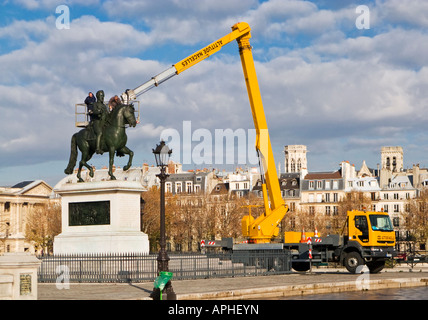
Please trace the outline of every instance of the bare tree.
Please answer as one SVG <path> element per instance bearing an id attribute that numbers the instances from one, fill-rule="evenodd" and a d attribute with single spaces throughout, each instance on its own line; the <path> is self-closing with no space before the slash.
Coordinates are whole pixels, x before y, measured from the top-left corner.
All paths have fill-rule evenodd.
<path id="1" fill-rule="evenodd" d="M 152 249 L 156 249 L 156 245 L 160 238 L 160 190 L 156 187 L 152 187 L 151 189 L 143 193 L 142 197 L 144 201 L 144 208 L 142 214 L 142 220 L 141 229 L 144 233 L 148 234 L 149 239 Z M 176 215 L 176 197 L 169 193 L 165 194 L 165 226 L 167 237 L 171 235 L 173 223 Z"/>
<path id="2" fill-rule="evenodd" d="M 420 244 L 420 247 L 425 248 L 428 240 L 428 189 L 422 190 L 417 198 L 409 200 L 407 210 L 403 215 L 405 222 L 405 228 L 409 235 L 408 239 L 415 244 Z"/>
<path id="3" fill-rule="evenodd" d="M 46 204 L 37 206 L 34 210 L 27 215 L 26 226 L 26 240 L 34 243 L 36 250 L 41 250 L 45 253 L 49 253 L 53 252 L 53 238 L 61 232 L 61 208 L 60 203 L 56 202 L 50 202 Z"/>

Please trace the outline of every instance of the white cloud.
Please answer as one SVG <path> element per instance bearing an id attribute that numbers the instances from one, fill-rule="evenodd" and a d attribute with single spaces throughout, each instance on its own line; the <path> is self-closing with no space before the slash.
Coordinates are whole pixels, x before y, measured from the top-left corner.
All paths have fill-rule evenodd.
<path id="1" fill-rule="evenodd" d="M 377 0 L 376 5 L 378 8 L 379 15 L 385 20 L 395 24 L 403 23 L 418 27 L 428 27 L 428 20 L 427 16 L 428 12 L 428 2 L 424 0 Z"/>
<path id="2" fill-rule="evenodd" d="M 274 0 L 259 3 L 255 1 L 194 2 L 172 1 L 126 1 L 110 0 L 101 5 L 114 21 L 106 22 L 92 15 L 77 17 L 72 20 L 69 30 L 56 30 L 54 15 L 41 20 L 15 21 L 0 28 L 0 40 L 15 42 L 15 49 L 0 55 L 2 78 L 0 82 L 0 129 L 0 161 L 2 165 L 28 162 L 31 154 L 39 154 L 30 160 L 43 162 L 47 159 L 68 160 L 70 136 L 78 130 L 74 126 L 74 103 L 82 102 L 88 91 L 105 90 L 107 98 L 128 88 L 134 88 L 189 54 L 194 46 L 202 46 L 226 34 L 236 21 L 248 21 L 252 30 L 257 73 L 266 115 L 275 149 L 278 154 L 277 162 L 282 161 L 282 147 L 286 144 L 307 144 L 313 154 L 323 155 L 322 161 L 340 161 L 336 153 L 352 156 L 366 148 L 375 149 L 383 144 L 406 144 L 412 138 L 403 133 L 411 131 L 419 142 L 424 140 L 423 128 L 428 116 L 428 40 L 426 31 L 410 26 L 423 26 L 418 17 L 411 25 L 404 13 L 400 20 L 410 24 L 403 26 L 384 26 L 398 20 L 400 7 L 398 1 L 380 2 L 371 11 L 377 21 L 373 26 L 375 32 L 352 38 L 346 35 L 350 28 L 355 28 L 355 8 L 341 5 L 339 10 L 320 9 L 310 1 Z M 253 123 L 238 52 L 226 51 L 207 60 L 141 96 L 141 124 L 128 131 L 129 145 L 140 159 L 152 140 L 156 142 L 164 129 L 182 130 L 183 121 L 191 120 L 193 129 L 252 129 Z M 155 55 L 159 47 L 165 47 L 174 49 L 173 60 Z M 411 6 L 405 10 L 424 10 L 423 2 L 405 2 Z M 44 8 L 54 5 L 54 1 L 42 1 L 37 4 Z M 23 2 L 29 9 L 36 10 L 35 3 Z M 324 150 L 331 144 L 338 145 L 336 150 Z M 302 44 L 298 41 L 300 36 L 311 39 Z M 65 2 L 69 6 L 82 2 Z M 381 17 L 381 8 L 386 10 Z"/>
<path id="3" fill-rule="evenodd" d="M 44 9 L 50 9 L 54 11 L 57 6 L 62 5 L 66 5 L 70 6 L 77 5 L 82 5 L 89 6 L 98 5 L 100 2 L 100 0 L 14 0 L 15 3 L 29 10 Z"/>

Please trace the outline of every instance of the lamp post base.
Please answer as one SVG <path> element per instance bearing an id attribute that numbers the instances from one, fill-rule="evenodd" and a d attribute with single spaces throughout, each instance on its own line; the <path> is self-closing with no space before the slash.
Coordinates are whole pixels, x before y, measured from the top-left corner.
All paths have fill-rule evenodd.
<path id="1" fill-rule="evenodd" d="M 166 285 L 162 292 L 162 300 L 177 300 L 176 295 L 176 294 L 173 289 L 170 280 Z M 162 291 L 158 288 L 154 288 L 150 296 L 153 300 L 161 300 L 160 295 L 160 291 Z"/>

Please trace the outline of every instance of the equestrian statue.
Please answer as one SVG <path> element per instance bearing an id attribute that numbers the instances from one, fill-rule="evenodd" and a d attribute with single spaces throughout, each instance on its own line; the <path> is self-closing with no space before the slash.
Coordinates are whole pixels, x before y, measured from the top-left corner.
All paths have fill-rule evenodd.
<path id="1" fill-rule="evenodd" d="M 72 174 L 77 160 L 78 153 L 77 148 L 81 153 L 81 158 L 77 174 L 78 182 L 85 182 L 81 177 L 81 171 L 84 166 L 89 170 L 90 177 L 94 176 L 93 168 L 87 163 L 95 153 L 100 154 L 104 152 L 109 152 L 109 169 L 108 173 L 111 180 L 116 180 L 113 171 L 114 158 L 115 154 L 119 156 L 129 155 L 128 164 L 122 169 L 125 171 L 131 167 L 134 153 L 126 146 L 127 138 L 125 130 L 125 124 L 135 128 L 137 122 L 135 116 L 135 110 L 133 104 L 128 104 L 117 103 L 109 113 L 104 103 L 104 94 L 103 90 L 99 90 L 96 94 L 97 100 L 93 105 L 90 111 L 91 121 L 88 126 L 73 135 L 71 141 L 71 152 L 68 167 L 63 171 L 67 174 Z"/>

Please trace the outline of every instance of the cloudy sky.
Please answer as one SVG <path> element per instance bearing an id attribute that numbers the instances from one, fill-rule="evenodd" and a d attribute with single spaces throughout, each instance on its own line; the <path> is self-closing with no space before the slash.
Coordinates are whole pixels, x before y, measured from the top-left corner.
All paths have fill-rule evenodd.
<path id="1" fill-rule="evenodd" d="M 253 53 L 276 162 L 284 164 L 284 145 L 303 144 L 308 147 L 308 170 L 313 171 L 335 171 L 342 160 L 348 160 L 359 169 L 364 159 L 371 168 L 380 162 L 381 146 L 403 146 L 405 167 L 418 163 L 428 167 L 428 2 L 424 0 L 321 0 L 315 1 L 281 0 L 258 1 L 254 0 L 128 0 L 40 0 L 7 0 L 0 3 L 0 186 L 12 185 L 24 180 L 43 179 L 53 186 L 63 177 L 70 153 L 70 138 L 76 132 L 74 106 L 84 100 L 88 92 L 104 89 L 107 99 L 129 88 L 134 88 L 201 48 L 230 32 L 232 25 L 242 20 L 251 25 Z M 176 130 L 180 135 L 181 147 L 173 153 L 176 161 L 185 157 L 183 126 L 190 123 L 194 141 L 190 152 L 197 152 L 198 132 L 214 133 L 220 129 L 242 129 L 246 132 L 254 127 L 245 86 L 236 41 L 208 59 L 139 97 L 141 104 L 141 123 L 135 128 L 128 129 L 128 147 L 135 152 L 134 166 L 155 162 L 151 151 L 166 130 Z M 99 168 L 108 164 L 107 155 L 96 155 L 89 162 Z M 221 167 L 210 163 L 192 163 L 184 168 Z M 236 155 L 236 163 L 226 163 L 222 167 L 231 171 L 235 165 L 243 166 Z M 116 158 L 116 165 L 124 166 L 126 158 Z M 357 10 L 363 4 L 369 11 Z"/>

